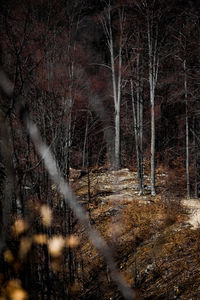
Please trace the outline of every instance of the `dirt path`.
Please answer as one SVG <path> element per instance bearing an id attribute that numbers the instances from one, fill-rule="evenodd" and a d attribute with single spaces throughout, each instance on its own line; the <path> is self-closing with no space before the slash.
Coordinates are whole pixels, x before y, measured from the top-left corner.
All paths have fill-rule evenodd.
<path id="1" fill-rule="evenodd" d="M 192 225 L 193 229 L 197 229 L 200 225 L 200 200 L 198 199 L 184 199 L 186 200 L 182 200 L 182 205 L 186 207 L 187 208 L 189 213 L 188 220 L 187 222 Z"/>

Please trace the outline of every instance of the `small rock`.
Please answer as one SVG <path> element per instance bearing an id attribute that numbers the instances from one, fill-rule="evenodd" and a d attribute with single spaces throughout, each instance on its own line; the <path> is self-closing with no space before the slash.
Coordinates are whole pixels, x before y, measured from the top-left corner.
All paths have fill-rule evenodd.
<path id="1" fill-rule="evenodd" d="M 113 216 L 119 213 L 119 209 L 115 208 L 109 208 L 109 210 L 103 215 L 108 216 Z"/>

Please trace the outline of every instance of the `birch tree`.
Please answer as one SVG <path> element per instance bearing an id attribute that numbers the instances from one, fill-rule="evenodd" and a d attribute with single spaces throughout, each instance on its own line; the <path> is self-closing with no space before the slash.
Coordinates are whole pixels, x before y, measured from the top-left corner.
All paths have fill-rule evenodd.
<path id="1" fill-rule="evenodd" d="M 158 74 L 159 60 L 158 39 L 158 23 L 154 24 L 154 20 L 153 9 L 151 12 L 148 6 L 147 8 L 147 24 L 148 44 L 148 48 L 149 70 L 149 84 L 150 92 L 151 114 L 151 195 L 154 196 L 156 195 L 155 186 L 155 133 L 156 135 L 155 128 L 155 91 L 157 82 Z"/>
<path id="2" fill-rule="evenodd" d="M 182 27 L 184 28 L 178 32 L 177 31 L 177 36 L 179 51 L 178 55 L 176 55 L 176 59 L 180 62 L 182 70 L 182 78 L 183 76 L 182 86 L 185 108 L 185 142 L 184 140 L 185 148 L 185 161 L 186 183 L 186 191 L 188 200 L 191 196 L 190 168 L 191 159 L 190 158 L 191 154 L 190 135 L 191 130 L 194 138 L 193 143 L 194 149 L 196 142 L 195 129 L 194 131 L 195 126 L 192 127 L 190 123 L 191 110 L 190 103 L 191 99 L 191 95 L 194 94 L 193 87 L 193 82 L 195 78 L 193 74 L 194 72 L 194 68 L 193 63 L 190 59 L 189 54 L 192 48 L 194 49 L 195 45 L 193 44 L 191 39 L 192 35 L 192 31 L 196 29 L 196 25 L 190 15 L 188 17 L 187 12 L 183 15 L 186 26 Z M 195 169 L 196 167 L 196 157 L 194 157 L 194 172 L 196 173 Z M 197 195 L 197 184 L 195 181 L 195 198 Z M 195 124 L 195 120 L 193 120 L 193 125 Z M 193 115 L 194 117 L 194 112 Z M 195 148 L 194 151 L 195 153 Z"/>
<path id="3" fill-rule="evenodd" d="M 118 15 L 119 35 L 119 39 L 118 44 L 115 48 L 114 43 L 112 20 L 112 12 L 114 9 L 111 5 L 110 1 L 108 1 L 106 9 L 105 7 L 104 12 L 100 18 L 101 23 L 106 37 L 107 46 L 109 50 L 110 56 L 110 67 L 112 75 L 112 88 L 114 104 L 114 122 L 115 126 L 114 143 L 114 154 L 115 168 L 118 169 L 120 168 L 120 114 L 121 94 L 122 72 L 122 50 L 124 42 L 124 32 L 125 16 L 123 8 L 116 8 Z"/>
<path id="4" fill-rule="evenodd" d="M 135 69 L 136 75 L 136 84 L 135 88 L 136 92 L 134 94 L 134 84 L 133 79 L 130 80 L 131 90 L 131 96 L 132 104 L 134 128 L 135 142 L 136 152 L 137 164 L 138 186 L 139 192 L 141 195 L 144 193 L 143 176 L 143 99 L 141 91 L 142 91 L 142 83 L 140 80 L 140 53 L 138 52 L 136 56 L 136 65 Z"/>
<path id="5" fill-rule="evenodd" d="M 138 186 L 139 191 L 141 195 L 144 193 L 143 174 L 143 103 L 141 95 L 139 90 L 137 90 L 136 97 L 134 97 L 134 88 L 133 81 L 132 78 L 130 82 L 131 86 L 131 97 L 133 113 L 133 119 L 134 125 L 133 123 L 134 128 L 135 142 L 136 153 L 137 163 Z"/>
<path id="6" fill-rule="evenodd" d="M 151 195 L 154 196 L 156 195 L 155 186 L 155 141 L 156 137 L 155 124 L 155 93 L 157 82 L 158 77 L 159 61 L 159 45 L 160 43 L 158 34 L 159 32 L 159 23 L 162 13 L 160 9 L 155 8 L 156 0 L 151 3 L 145 0 L 141 3 L 138 1 L 136 4 L 145 21 L 147 28 L 147 38 L 148 60 L 148 73 L 149 93 L 151 109 L 151 142 L 150 153 L 151 159 L 150 157 L 151 169 Z M 161 4 L 158 1 L 157 4 Z"/>

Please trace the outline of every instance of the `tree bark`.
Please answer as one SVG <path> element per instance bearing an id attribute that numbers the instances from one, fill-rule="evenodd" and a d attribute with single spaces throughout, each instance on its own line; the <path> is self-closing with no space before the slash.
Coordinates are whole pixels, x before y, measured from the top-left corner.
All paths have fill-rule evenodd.
<path id="1" fill-rule="evenodd" d="M 191 197 L 190 188 L 190 172 L 189 167 L 190 163 L 189 154 L 190 156 L 189 149 L 189 125 L 188 108 L 188 98 L 187 81 L 187 75 L 186 60 L 183 61 L 184 75 L 184 81 L 185 99 L 185 118 L 186 136 L 186 141 L 185 139 L 186 145 L 186 180 L 187 194 L 187 198 L 189 198 Z"/>
<path id="2" fill-rule="evenodd" d="M 136 109 L 135 101 L 134 97 L 133 86 L 133 82 L 131 79 L 131 90 L 132 106 L 133 114 L 134 126 L 135 144 L 136 150 L 137 166 L 138 186 L 139 191 L 140 195 L 144 193 L 143 178 L 143 165 L 142 160 L 143 162 L 142 155 L 142 127 L 141 129 L 142 121 L 141 119 L 142 115 L 142 111 L 140 106 L 143 104 L 139 103 L 138 102 L 140 101 L 140 97 L 138 97 L 140 95 L 137 95 L 137 110 Z"/>
<path id="3" fill-rule="evenodd" d="M 107 6 L 107 10 L 104 16 L 102 16 L 101 21 L 106 37 L 108 48 L 110 52 L 111 71 L 112 75 L 112 84 L 114 104 L 114 108 L 115 114 L 114 119 L 115 125 L 114 148 L 114 165 L 115 169 L 120 169 L 120 155 L 121 157 L 120 148 L 120 116 L 121 94 L 121 87 L 122 75 L 121 71 L 122 65 L 122 49 L 124 29 L 124 10 L 120 8 L 118 9 L 119 19 L 119 40 L 118 51 L 117 56 L 115 56 L 114 49 L 113 33 L 111 15 L 111 6 L 109 1 Z M 118 58 L 118 62 L 116 65 L 116 58 Z"/>
<path id="4" fill-rule="evenodd" d="M 156 25 L 156 29 L 154 31 L 153 28 L 152 20 L 150 20 L 149 11 L 148 11 L 147 15 L 148 37 L 149 62 L 149 80 L 150 92 L 151 114 L 151 195 L 154 196 L 156 195 L 155 186 L 155 90 L 157 81 L 158 69 L 159 62 L 157 45 L 158 41 L 158 25 Z"/>
<path id="5" fill-rule="evenodd" d="M 119 104 L 117 108 L 116 107 L 115 118 L 115 168 L 118 169 L 120 168 L 120 109 Z"/>
<path id="6" fill-rule="evenodd" d="M 194 198 L 198 199 L 198 189 L 197 172 L 197 151 L 196 146 L 197 148 L 196 137 L 196 118 L 194 115 L 193 120 L 193 143 L 194 159 L 193 165 L 194 169 Z"/>

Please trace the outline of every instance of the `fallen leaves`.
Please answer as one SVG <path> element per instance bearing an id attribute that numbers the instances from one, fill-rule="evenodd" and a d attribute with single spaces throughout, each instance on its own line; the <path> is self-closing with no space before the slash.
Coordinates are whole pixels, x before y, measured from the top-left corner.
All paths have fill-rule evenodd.
<path id="1" fill-rule="evenodd" d="M 24 300 L 28 299 L 28 295 L 26 291 L 22 288 L 21 281 L 17 279 L 13 279 L 9 281 L 8 282 L 4 288 L 3 291 L 2 295 L 0 299 L 2 300 L 6 299 L 15 300 Z"/>

